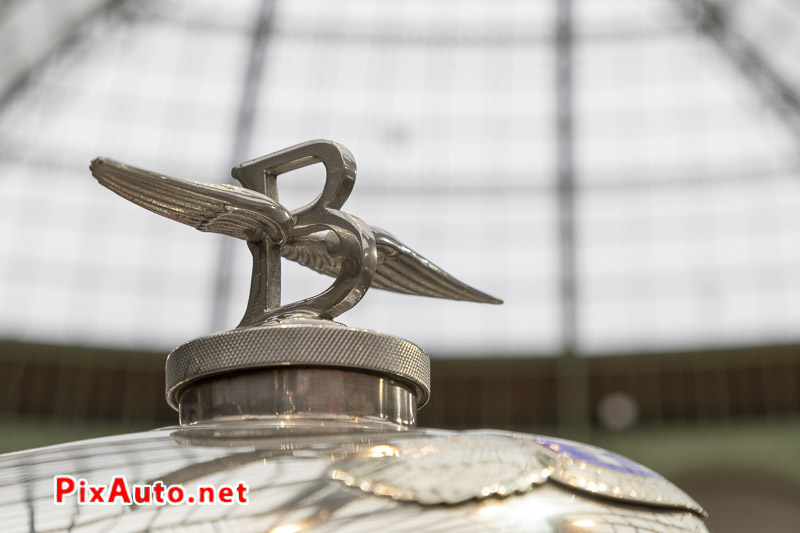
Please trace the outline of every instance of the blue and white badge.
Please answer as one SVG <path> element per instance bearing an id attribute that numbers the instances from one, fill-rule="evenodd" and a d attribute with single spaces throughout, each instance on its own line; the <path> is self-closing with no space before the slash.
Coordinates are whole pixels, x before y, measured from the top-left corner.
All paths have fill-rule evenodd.
<path id="1" fill-rule="evenodd" d="M 554 468 L 550 479 L 567 486 L 597 495 L 631 502 L 690 510 L 703 516 L 707 515 L 702 507 L 676 486 L 655 472 L 621 455 L 590 445 L 545 436 L 534 436 L 530 439 L 540 446 L 542 460 Z"/>

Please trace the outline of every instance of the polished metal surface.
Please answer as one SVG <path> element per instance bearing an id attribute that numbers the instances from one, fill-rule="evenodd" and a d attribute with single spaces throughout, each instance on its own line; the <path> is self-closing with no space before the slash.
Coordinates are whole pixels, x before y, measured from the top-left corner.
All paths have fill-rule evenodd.
<path id="1" fill-rule="evenodd" d="M 205 231 L 215 232 L 246 240 L 254 258 L 249 302 L 240 326 L 258 325 L 296 315 L 326 318 L 333 318 L 348 310 L 359 301 L 370 286 L 403 293 L 487 303 L 502 303 L 499 299 L 483 293 L 459 281 L 388 233 L 340 210 L 355 184 L 356 166 L 352 154 L 344 147 L 331 141 L 316 140 L 304 143 L 242 164 L 232 170 L 233 175 L 244 187 L 205 184 L 177 179 L 104 158 L 94 160 L 90 168 L 98 182 L 123 197 L 158 214 Z M 313 202 L 290 212 L 277 202 L 277 175 L 320 162 L 326 168 L 326 180 L 322 192 Z M 334 283 L 322 294 L 280 306 L 280 255 L 325 274 L 336 277 Z"/>
<path id="2" fill-rule="evenodd" d="M 417 406 L 421 407 L 428 401 L 430 390 L 430 363 L 427 354 L 414 344 L 399 338 L 371 331 L 347 327 L 330 321 L 309 319 L 290 319 L 277 324 L 236 329 L 192 340 L 177 348 L 168 356 L 166 366 L 167 402 L 177 409 L 181 393 L 186 386 L 196 381 L 234 371 L 288 366 L 348 369 L 368 374 L 378 383 L 379 377 L 386 377 L 403 384 L 414 393 Z M 330 389 L 306 391 L 310 394 L 327 394 Z"/>
<path id="3" fill-rule="evenodd" d="M 155 213 L 206 232 L 218 233 L 244 240 L 256 242 L 268 239 L 276 243 L 286 242 L 292 229 L 292 216 L 289 211 L 274 200 L 264 195 L 237 186 L 199 183 L 165 176 L 154 172 L 138 168 L 103 157 L 91 161 L 90 171 L 101 184 L 126 199 Z"/>
<path id="4" fill-rule="evenodd" d="M 650 533 L 707 532 L 700 512 L 672 500 L 672 485 L 661 477 L 662 502 L 649 504 L 614 499 L 592 491 L 590 487 L 574 487 L 554 477 L 554 458 L 536 436 L 499 432 L 459 432 L 417 429 L 381 431 L 379 426 L 350 426 L 350 433 L 322 432 L 324 422 L 316 422 L 317 433 L 307 428 L 288 427 L 277 420 L 181 427 L 79 442 L 0 456 L 0 514 L 6 532 L 142 532 L 233 532 L 309 533 L 314 532 L 423 532 Z M 85 507 L 75 505 L 75 497 L 68 497 L 64 505 L 53 505 L 53 475 L 57 473 L 84 479 L 91 484 L 108 484 L 112 476 L 125 475 L 129 484 L 161 481 L 166 485 L 179 484 L 191 494 L 199 485 L 246 482 L 250 501 L 244 505 L 104 505 Z M 387 485 L 362 483 L 351 488 L 339 472 L 353 468 L 379 476 L 381 463 L 394 470 Z M 446 505 L 422 502 L 450 496 L 461 502 Z M 498 490 L 506 479 L 510 490 Z M 582 446 L 562 440 L 566 446 Z"/>
<path id="5" fill-rule="evenodd" d="M 487 303 L 499 304 L 503 301 L 464 284 L 413 250 L 409 248 L 388 232 L 372 225 L 371 229 L 376 242 L 378 265 L 370 287 L 408 294 L 439 298 Z M 320 273 L 335 277 L 341 268 L 342 256 L 338 240 L 333 232 L 321 232 L 304 237 L 300 237 L 280 246 L 282 257 L 308 267 Z"/>
<path id="6" fill-rule="evenodd" d="M 687 494 L 655 472 L 627 458 L 606 450 L 589 445 L 550 437 L 534 436 L 531 439 L 542 447 L 543 460 L 553 467 L 550 479 L 579 490 L 587 491 L 598 496 L 634 503 L 672 507 L 690 510 L 705 517 L 705 511 Z"/>
<path id="7" fill-rule="evenodd" d="M 535 486 L 545 483 L 553 470 L 553 465 L 545 462 L 527 440 L 509 439 L 507 435 L 473 434 L 464 433 L 455 435 L 436 435 L 394 442 L 381 449 L 372 448 L 336 462 L 329 473 L 331 478 L 362 491 L 399 500 L 429 505 L 438 504 L 457 504 L 470 500 L 528 492 Z"/>
<path id="8" fill-rule="evenodd" d="M 322 163 L 326 171 L 326 177 L 322 192 L 310 203 L 292 211 L 293 222 L 292 239 L 331 229 L 339 240 L 342 264 L 335 281 L 327 290 L 315 296 L 291 303 L 274 307 L 281 302 L 275 293 L 280 284 L 279 267 L 280 249 L 265 241 L 248 242 L 253 258 L 250 298 L 240 326 L 250 326 L 297 315 L 319 318 L 333 318 L 350 309 L 361 299 L 370 285 L 377 266 L 377 255 L 374 238 L 370 227 L 355 217 L 340 210 L 347 199 L 355 183 L 356 169 L 354 158 L 347 148 L 331 141 L 309 141 L 239 165 L 232 170 L 232 175 L 248 189 L 277 198 L 277 176 L 316 163 Z"/>
<path id="9" fill-rule="evenodd" d="M 349 421 L 354 418 L 364 421 L 409 427 L 416 425 L 416 404 L 411 389 L 393 380 L 356 372 L 325 368 L 280 367 L 225 374 L 216 378 L 197 381 L 184 389 L 178 398 L 180 421 L 182 425 L 227 421 L 277 419 L 288 425 L 307 425 L 309 421 L 323 423 L 330 420 Z"/>

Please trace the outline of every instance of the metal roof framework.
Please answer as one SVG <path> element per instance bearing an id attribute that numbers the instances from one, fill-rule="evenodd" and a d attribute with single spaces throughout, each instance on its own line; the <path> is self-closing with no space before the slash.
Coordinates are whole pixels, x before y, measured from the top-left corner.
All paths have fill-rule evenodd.
<path id="1" fill-rule="evenodd" d="M 234 325 L 244 304 L 249 257 L 244 247 L 179 227 L 128 206 L 95 186 L 85 166 L 94 155 L 106 155 L 181 177 L 214 182 L 225 182 L 233 164 L 309 138 L 330 137 L 348 146 L 355 154 L 361 174 L 348 209 L 393 233 L 460 278 L 507 300 L 502 308 L 413 299 L 372 290 L 360 307 L 342 318 L 346 323 L 400 334 L 439 354 L 577 355 L 796 341 L 800 306 L 798 112 L 800 12 L 789 0 L 634 0 L 526 2 L 410 2 L 390 7 L 357 0 L 292 2 L 243 0 L 220 9 L 215 2 L 85 1 L 65 3 L 39 1 L 6 3 L 0 12 L 0 45 L 11 52 L 0 70 L 0 193 L 7 202 L 0 219 L 0 331 L 5 338 L 83 344 L 167 348 L 188 338 Z M 320 179 L 313 171 L 286 181 L 282 201 L 293 206 L 314 195 Z M 323 288 L 327 280 L 297 272 L 283 291 L 290 298 Z"/>

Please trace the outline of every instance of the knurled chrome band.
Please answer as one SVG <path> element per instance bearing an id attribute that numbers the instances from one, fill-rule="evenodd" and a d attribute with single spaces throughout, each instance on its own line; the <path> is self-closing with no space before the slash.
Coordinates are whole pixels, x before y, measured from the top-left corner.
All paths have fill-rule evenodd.
<path id="1" fill-rule="evenodd" d="M 388 377 L 410 386 L 414 392 L 418 408 L 427 403 L 430 393 L 430 359 L 422 349 L 406 340 L 372 331 L 356 329 L 331 323 L 324 325 L 271 325 L 237 329 L 214 334 L 189 341 L 171 352 L 166 361 L 166 400 L 173 408 L 177 409 L 179 392 L 191 382 L 217 374 L 254 368 L 294 365 L 352 369 Z"/>

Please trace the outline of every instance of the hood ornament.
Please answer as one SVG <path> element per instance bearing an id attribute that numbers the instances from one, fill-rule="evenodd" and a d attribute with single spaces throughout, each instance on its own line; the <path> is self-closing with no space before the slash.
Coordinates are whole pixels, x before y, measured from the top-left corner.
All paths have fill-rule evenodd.
<path id="1" fill-rule="evenodd" d="M 409 341 L 376 332 L 346 327 L 331 320 L 356 305 L 371 286 L 407 294 L 497 304 L 502 301 L 464 284 L 410 248 L 389 233 L 341 210 L 355 183 L 356 165 L 352 154 L 343 146 L 327 140 L 314 140 L 244 163 L 232 169 L 232 174 L 244 187 L 200 183 L 174 178 L 105 158 L 94 159 L 89 168 L 98 182 L 124 198 L 155 213 L 203 231 L 218 233 L 245 240 L 254 258 L 249 299 L 244 316 L 236 329 L 195 339 L 174 350 L 167 359 L 167 400 L 180 414 L 182 424 L 279 415 L 330 417 L 333 394 L 337 414 L 393 421 L 405 425 L 414 425 L 415 409 L 427 403 L 430 387 L 428 356 Z M 278 202 L 277 176 L 316 163 L 324 165 L 327 176 L 321 193 L 311 203 L 291 211 Z M 329 288 L 318 295 L 282 305 L 280 299 L 280 262 L 281 256 L 336 279 Z M 280 392 L 265 396 L 264 380 L 281 380 Z M 361 398 L 351 396 L 352 389 L 362 390 Z M 348 372 L 336 374 L 331 369 Z"/>
<path id="2" fill-rule="evenodd" d="M 239 327 L 256 325 L 295 316 L 331 319 L 352 308 L 371 286 L 400 293 L 458 300 L 499 304 L 503 301 L 464 284 L 401 242 L 391 234 L 341 210 L 355 183 L 356 167 L 353 157 L 346 147 L 330 141 L 318 140 L 307 142 L 242 164 L 232 169 L 232 175 L 244 186 L 206 184 L 170 177 L 105 158 L 96 158 L 89 168 L 98 182 L 124 198 L 155 213 L 203 231 L 218 233 L 247 241 L 254 263 L 249 304 Z M 313 202 L 291 212 L 277 201 L 277 176 L 318 162 L 326 167 L 326 179 L 323 191 Z M 276 257 L 283 257 L 337 279 L 320 295 L 280 306 L 280 265 Z"/>

